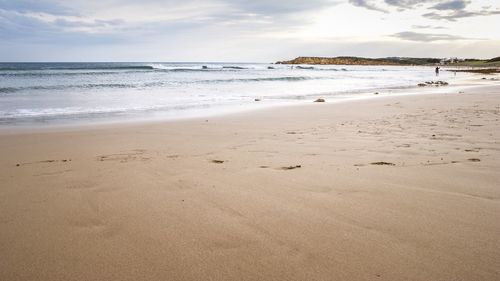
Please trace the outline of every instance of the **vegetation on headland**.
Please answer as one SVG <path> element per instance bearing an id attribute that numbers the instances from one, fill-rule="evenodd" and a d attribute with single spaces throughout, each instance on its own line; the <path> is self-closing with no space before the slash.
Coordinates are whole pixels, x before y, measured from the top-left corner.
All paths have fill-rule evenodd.
<path id="1" fill-rule="evenodd" d="M 324 57 L 299 57 L 289 61 L 281 61 L 276 63 L 281 64 L 305 64 L 328 65 L 399 65 L 400 63 L 394 60 L 388 59 L 378 59 L 355 57 L 336 57 L 332 58 Z"/>
<path id="2" fill-rule="evenodd" d="M 493 58 L 488 60 L 470 59 L 459 59 L 421 58 L 398 57 L 378 58 L 369 58 L 357 57 L 341 56 L 339 57 L 298 57 L 292 60 L 286 61 L 280 61 L 276 64 L 305 64 L 328 65 L 441 65 L 463 67 L 500 67 L 500 57 Z"/>

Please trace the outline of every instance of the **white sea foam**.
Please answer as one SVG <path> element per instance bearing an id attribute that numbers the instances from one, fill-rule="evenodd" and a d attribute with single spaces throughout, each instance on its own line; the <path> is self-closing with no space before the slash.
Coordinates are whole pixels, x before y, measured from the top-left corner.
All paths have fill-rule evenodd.
<path id="1" fill-rule="evenodd" d="M 242 110 L 250 108 L 299 103 L 321 96 L 331 100 L 353 97 L 361 97 L 363 93 L 382 88 L 397 88 L 412 87 L 421 82 L 437 79 L 432 68 L 426 67 L 386 66 L 326 66 L 322 65 L 298 67 L 286 65 L 227 63 L 75 63 L 71 64 L 51 63 L 47 64 L 0 64 L 0 125 L 41 121 L 51 123 L 61 119 L 82 120 L 106 120 L 111 118 L 130 119 L 164 116 L 166 119 L 181 116 L 190 116 Z M 467 74 L 447 72 L 442 72 L 440 79 L 451 83 Z"/>

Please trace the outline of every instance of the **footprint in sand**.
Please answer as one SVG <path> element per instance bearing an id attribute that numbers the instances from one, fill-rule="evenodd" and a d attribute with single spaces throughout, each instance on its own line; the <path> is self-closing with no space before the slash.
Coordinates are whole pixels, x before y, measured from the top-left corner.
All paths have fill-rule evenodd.
<path id="1" fill-rule="evenodd" d="M 18 163 L 17 162 L 16 167 L 18 167 L 26 165 L 42 164 L 51 163 L 55 163 L 60 162 L 64 163 L 67 162 L 71 162 L 71 159 L 59 159 L 61 160 L 54 159 L 50 159 L 48 160 L 43 160 L 34 162 Z"/>
<path id="2" fill-rule="evenodd" d="M 141 156 L 146 153 L 146 150 L 138 149 L 137 150 L 133 150 L 129 152 L 105 155 L 98 156 L 97 159 L 99 161 L 118 161 L 122 163 L 128 162 L 131 161 L 145 161 L 150 160 L 150 158 Z"/>
<path id="3" fill-rule="evenodd" d="M 32 176 L 48 176 L 59 175 L 73 171 L 71 169 L 67 169 L 65 170 L 55 171 L 51 172 L 47 172 L 43 173 L 35 174 Z"/>
<path id="4" fill-rule="evenodd" d="M 76 181 L 72 183 L 70 183 L 67 185 L 66 186 L 67 189 L 73 189 L 77 190 L 84 189 L 89 189 L 97 186 L 93 183 L 88 181 Z"/>

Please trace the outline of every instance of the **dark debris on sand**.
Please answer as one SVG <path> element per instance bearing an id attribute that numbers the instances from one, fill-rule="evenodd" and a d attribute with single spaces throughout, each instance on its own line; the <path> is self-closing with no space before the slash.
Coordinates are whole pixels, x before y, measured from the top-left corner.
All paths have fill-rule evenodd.
<path id="1" fill-rule="evenodd" d="M 374 165 L 382 165 L 395 166 L 395 164 L 393 163 L 381 161 L 377 162 L 373 162 L 369 164 Z"/>
<path id="2" fill-rule="evenodd" d="M 301 165 L 297 165 L 293 166 L 289 166 L 283 167 L 280 169 L 285 170 L 291 170 L 301 168 Z"/>

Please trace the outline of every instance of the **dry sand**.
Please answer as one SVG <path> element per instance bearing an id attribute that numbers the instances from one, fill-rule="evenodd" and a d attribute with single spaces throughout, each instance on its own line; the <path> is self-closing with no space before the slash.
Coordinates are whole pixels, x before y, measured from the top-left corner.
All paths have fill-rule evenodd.
<path id="1" fill-rule="evenodd" d="M 385 97 L 383 93 L 371 100 L 281 108 L 214 118 L 108 127 L 22 132 L 3 132 L 0 139 L 0 280 L 376 280 L 500 280 L 500 87 L 491 86 L 458 93 Z"/>

